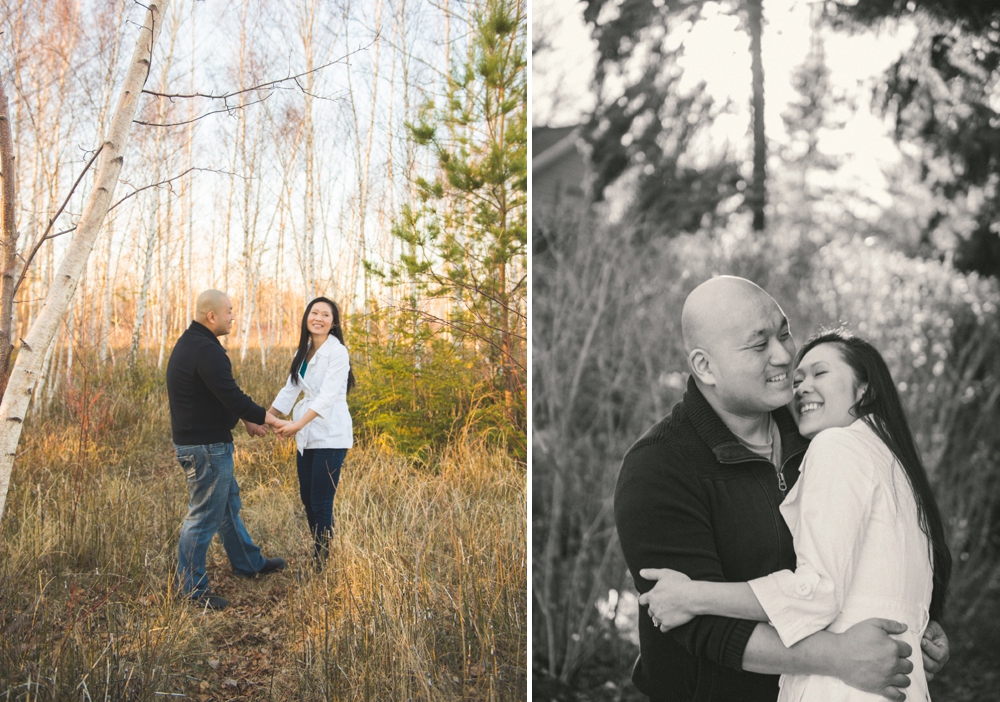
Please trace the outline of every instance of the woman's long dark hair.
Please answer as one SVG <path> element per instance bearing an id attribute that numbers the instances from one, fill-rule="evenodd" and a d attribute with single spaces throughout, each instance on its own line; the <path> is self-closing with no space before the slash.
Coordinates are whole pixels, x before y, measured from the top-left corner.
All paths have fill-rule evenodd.
<path id="1" fill-rule="evenodd" d="M 296 353 L 291 363 L 290 376 L 293 385 L 298 385 L 299 377 L 299 372 L 308 352 L 311 335 L 308 329 L 308 318 L 311 310 L 316 303 L 326 303 L 332 308 L 333 322 L 329 334 L 335 337 L 346 347 L 341 326 L 341 316 L 338 306 L 331 300 L 321 296 L 310 301 L 305 309 L 301 323 L 300 339 Z M 347 392 L 351 391 L 356 386 L 353 371 L 349 366 Z"/>
<path id="2" fill-rule="evenodd" d="M 866 422 L 891 451 L 905 471 L 915 498 L 920 526 L 930 542 L 933 571 L 933 592 L 929 610 L 930 618 L 940 622 L 952 568 L 952 558 L 946 542 L 942 519 L 914 439 L 899 395 L 888 368 L 880 353 L 869 343 L 842 329 L 823 330 L 804 344 L 797 354 L 796 367 L 807 352 L 821 344 L 834 344 L 853 371 L 857 387 L 866 383 L 866 389 L 852 409 L 852 413 Z"/>

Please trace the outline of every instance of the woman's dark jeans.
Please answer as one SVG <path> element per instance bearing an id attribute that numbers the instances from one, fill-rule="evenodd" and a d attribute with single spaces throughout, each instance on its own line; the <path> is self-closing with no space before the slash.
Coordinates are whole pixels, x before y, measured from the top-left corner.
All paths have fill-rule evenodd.
<path id="1" fill-rule="evenodd" d="M 321 566 L 325 560 L 328 550 L 328 543 L 334 527 L 333 503 L 339 481 L 341 469 L 348 449 L 306 449 L 302 454 L 297 453 L 297 468 L 300 490 L 300 497 L 305 508 L 308 524 L 315 541 L 315 556 Z"/>

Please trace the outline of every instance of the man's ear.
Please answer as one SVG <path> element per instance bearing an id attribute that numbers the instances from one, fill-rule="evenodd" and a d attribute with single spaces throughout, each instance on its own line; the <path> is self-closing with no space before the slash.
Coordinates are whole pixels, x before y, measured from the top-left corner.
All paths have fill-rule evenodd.
<path id="1" fill-rule="evenodd" d="M 206 313 L 205 318 L 208 326 L 212 328 L 216 325 L 218 319 L 218 315 L 216 311 L 211 310 Z"/>
<path id="2" fill-rule="evenodd" d="M 712 362 L 708 354 L 703 349 L 695 348 L 688 354 L 688 361 L 691 372 L 699 381 L 706 385 L 714 386 L 716 383 L 712 366 Z"/>

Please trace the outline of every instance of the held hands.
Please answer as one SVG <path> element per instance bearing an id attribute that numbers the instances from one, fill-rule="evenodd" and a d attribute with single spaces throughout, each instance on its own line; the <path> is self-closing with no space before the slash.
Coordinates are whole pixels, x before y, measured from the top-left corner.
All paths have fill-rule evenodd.
<path id="1" fill-rule="evenodd" d="M 294 424 L 286 420 L 282 420 L 269 412 L 265 416 L 265 424 L 261 425 L 250 422 L 246 420 L 242 420 L 247 432 L 249 436 L 257 437 L 266 436 L 269 426 L 277 436 L 284 438 L 293 435 L 301 428 L 296 428 L 288 433 L 287 428 Z"/>
<path id="2" fill-rule="evenodd" d="M 248 435 L 254 437 L 266 436 L 267 430 L 266 426 L 253 423 L 246 420 L 242 420 Z"/>
<path id="3" fill-rule="evenodd" d="M 268 425 L 270 425 L 274 434 L 280 438 L 288 438 L 295 435 L 302 427 L 297 425 L 297 423 L 286 420 L 279 419 L 277 416 L 277 410 L 272 406 L 267 410 L 266 419 Z"/>
<path id="4" fill-rule="evenodd" d="M 858 623 L 839 635 L 840 649 L 838 659 L 840 670 L 837 676 L 847 684 L 858 689 L 877 694 L 896 702 L 901 702 L 907 698 L 903 690 L 910 685 L 909 673 L 913 671 L 913 664 L 907 659 L 912 653 L 912 647 L 904 641 L 895 640 L 890 636 L 903 633 L 907 628 L 905 624 L 886 619 L 872 618 Z"/>
<path id="5" fill-rule="evenodd" d="M 275 427 L 274 434 L 280 438 L 290 438 L 303 428 L 299 426 L 297 422 L 289 422 L 285 421 L 280 427 Z"/>
<path id="6" fill-rule="evenodd" d="M 649 605 L 649 614 L 655 625 L 662 633 L 686 623 L 696 616 L 692 606 L 691 590 L 692 582 L 688 576 L 680 572 L 668 569 L 642 569 L 639 575 L 645 579 L 657 581 L 653 588 L 639 597 L 639 605 Z"/>

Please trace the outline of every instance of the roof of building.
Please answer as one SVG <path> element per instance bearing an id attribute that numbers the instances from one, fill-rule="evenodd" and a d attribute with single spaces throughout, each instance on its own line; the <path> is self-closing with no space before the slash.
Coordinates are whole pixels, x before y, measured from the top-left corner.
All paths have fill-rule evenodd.
<path id="1" fill-rule="evenodd" d="M 551 127 L 536 127 L 532 129 L 532 156 L 533 158 L 543 153 L 571 134 L 578 125 L 570 125 L 572 126 L 549 128 Z"/>

